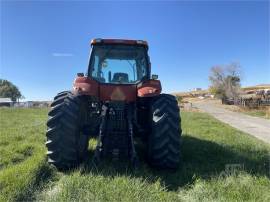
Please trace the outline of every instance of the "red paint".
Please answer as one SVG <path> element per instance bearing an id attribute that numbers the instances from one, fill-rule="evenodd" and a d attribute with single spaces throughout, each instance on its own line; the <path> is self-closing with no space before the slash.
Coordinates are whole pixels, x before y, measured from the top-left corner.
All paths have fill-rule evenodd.
<path id="1" fill-rule="evenodd" d="M 160 94 L 162 89 L 161 84 L 159 80 L 149 80 L 147 81 L 146 81 L 142 83 L 140 83 L 137 87 L 137 96 L 140 97 L 151 97 L 156 96 Z"/>
<path id="2" fill-rule="evenodd" d="M 126 85 L 104 84 L 100 84 L 100 100 L 105 101 L 122 101 L 131 102 L 136 101 L 136 85 Z"/>
<path id="3" fill-rule="evenodd" d="M 99 86 L 98 82 L 88 77 L 76 77 L 76 78 L 73 84 L 73 89 L 76 93 L 84 95 L 96 96 L 97 98 L 99 95 L 99 91 L 98 93 Z"/>
<path id="4" fill-rule="evenodd" d="M 159 95 L 161 92 L 161 85 L 159 80 L 150 80 L 140 83 L 136 86 L 137 85 L 113 84 L 105 84 L 99 83 L 96 81 L 88 77 L 77 77 L 74 82 L 73 87 L 74 90 L 76 94 L 86 95 L 93 96 L 97 97 L 100 101 L 116 101 L 135 102 L 137 97 L 151 97 Z"/>

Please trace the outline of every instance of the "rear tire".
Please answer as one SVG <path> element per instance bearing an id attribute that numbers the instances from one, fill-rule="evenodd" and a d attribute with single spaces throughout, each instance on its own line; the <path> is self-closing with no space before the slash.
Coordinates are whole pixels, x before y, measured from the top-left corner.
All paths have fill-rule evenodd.
<path id="1" fill-rule="evenodd" d="M 180 164 L 181 157 L 180 144 L 182 130 L 181 129 L 181 121 L 178 104 L 174 96 L 165 94 L 161 94 L 152 101 L 151 108 L 151 126 L 152 126 L 148 141 L 148 155 L 149 163 L 153 166 L 159 168 L 163 168 L 176 169 Z"/>
<path id="2" fill-rule="evenodd" d="M 88 147 L 88 143 L 89 139 L 87 135 L 81 133 L 82 126 L 84 122 L 85 116 L 86 111 L 84 107 L 84 101 L 81 97 L 73 95 L 70 91 L 65 91 L 58 94 L 54 99 L 51 105 L 51 109 L 48 114 L 49 118 L 47 122 L 48 129 L 46 133 L 47 139 L 46 146 L 48 150 L 47 154 L 48 158 L 48 162 L 56 167 L 61 170 L 64 170 L 72 168 L 78 165 L 86 155 Z"/>

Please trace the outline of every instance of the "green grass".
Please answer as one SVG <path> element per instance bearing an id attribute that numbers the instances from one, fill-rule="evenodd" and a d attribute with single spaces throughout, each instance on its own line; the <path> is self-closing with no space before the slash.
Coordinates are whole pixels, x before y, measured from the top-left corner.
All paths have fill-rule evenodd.
<path id="1" fill-rule="evenodd" d="M 26 200 L 33 192 L 52 172 L 46 162 L 44 157 L 45 151 L 44 145 L 45 139 L 44 133 L 45 129 L 45 121 L 47 118 L 47 109 L 14 109 L 2 108 L 0 111 L 0 175 L 0 201 L 11 201 L 18 200 L 16 201 Z"/>
<path id="2" fill-rule="evenodd" d="M 95 140 L 91 140 L 89 157 L 81 167 L 68 173 L 61 173 L 47 165 L 45 158 L 45 150 L 44 146 L 45 134 L 46 109 L 0 109 L 1 116 L 0 125 L 0 201 L 29 201 L 33 200 L 44 201 L 173 201 L 270 201 L 269 191 L 270 187 L 269 173 L 270 159 L 270 146 L 248 135 L 234 129 L 229 126 L 218 121 L 206 114 L 194 112 L 182 112 L 182 118 L 183 136 L 182 140 L 183 165 L 176 171 L 151 169 L 145 162 L 144 153 L 145 148 L 139 144 L 140 149 L 141 167 L 134 171 L 128 167 L 126 162 L 104 162 L 97 168 L 92 166 L 91 161 Z M 225 169 L 227 164 L 240 164 L 241 169 L 233 170 Z"/>

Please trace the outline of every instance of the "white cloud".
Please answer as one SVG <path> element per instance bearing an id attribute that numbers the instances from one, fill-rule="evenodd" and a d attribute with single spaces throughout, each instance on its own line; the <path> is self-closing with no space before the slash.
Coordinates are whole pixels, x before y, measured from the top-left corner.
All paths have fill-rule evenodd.
<path id="1" fill-rule="evenodd" d="M 52 53 L 52 56 L 57 57 L 70 57 L 75 56 L 71 53 Z"/>

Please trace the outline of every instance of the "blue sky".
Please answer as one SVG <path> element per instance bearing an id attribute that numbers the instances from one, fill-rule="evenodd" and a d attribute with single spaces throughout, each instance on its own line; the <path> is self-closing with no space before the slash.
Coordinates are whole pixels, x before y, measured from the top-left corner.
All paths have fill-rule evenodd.
<path id="1" fill-rule="evenodd" d="M 235 2 L 231 1 L 198 1 L 188 2 L 184 1 L 130 2 L 94 2 L 90 1 L 72 2 L 62 1 L 54 2 L 50 1 L 36 2 L 31 1 L 17 2 L 1 1 L 1 73 L 0 78 L 8 79 L 18 86 L 27 100 L 50 100 L 57 92 L 71 88 L 76 72 L 86 72 L 90 48 L 90 39 L 95 38 L 116 38 L 143 39 L 148 41 L 150 46 L 149 52 L 152 63 L 152 73 L 158 74 L 162 82 L 164 92 L 186 91 L 198 87 L 206 88 L 209 86 L 208 77 L 211 66 L 218 64 L 227 64 L 234 61 L 238 62 L 242 65 L 243 78 L 242 85 L 245 86 L 263 83 L 270 83 L 269 28 L 269 1 L 252 2 L 248 1 Z"/>

